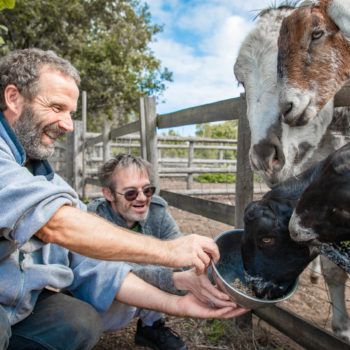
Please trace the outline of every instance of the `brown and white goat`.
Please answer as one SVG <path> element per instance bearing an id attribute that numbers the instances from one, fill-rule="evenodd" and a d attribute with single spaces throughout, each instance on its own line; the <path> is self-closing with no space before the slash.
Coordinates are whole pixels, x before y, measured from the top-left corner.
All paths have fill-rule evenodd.
<path id="1" fill-rule="evenodd" d="M 317 1 L 306 1 L 282 22 L 279 39 L 278 66 L 278 82 L 280 90 L 279 100 L 284 122 L 292 126 L 300 126 L 309 123 L 319 112 L 335 95 L 341 88 L 346 80 L 350 79 L 350 0 L 321 0 Z"/>

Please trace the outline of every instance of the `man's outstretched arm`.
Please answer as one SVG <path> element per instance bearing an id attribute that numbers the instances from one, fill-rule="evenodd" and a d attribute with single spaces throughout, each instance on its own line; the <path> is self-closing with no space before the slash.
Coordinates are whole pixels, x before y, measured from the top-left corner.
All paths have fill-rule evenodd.
<path id="1" fill-rule="evenodd" d="M 149 309 L 181 317 L 208 318 L 231 318 L 243 314 L 249 310 L 241 307 L 237 307 L 236 303 L 230 302 L 230 306 L 221 307 L 221 308 L 212 307 L 199 301 L 191 292 L 184 296 L 179 296 L 166 293 L 147 283 L 136 276 L 132 273 L 129 273 L 124 280 L 121 287 L 116 296 L 115 299 L 126 304 L 133 305 L 143 309 Z"/>
<path id="2" fill-rule="evenodd" d="M 163 241 L 146 235 L 138 234 L 115 225 L 93 214 L 68 206 L 62 206 L 36 234 L 38 238 L 47 243 L 52 243 L 57 244 L 82 255 L 97 259 L 106 260 L 125 261 L 154 264 L 172 267 L 180 267 L 195 266 L 198 273 L 202 273 L 209 266 L 211 257 L 215 262 L 219 260 L 219 254 L 218 249 L 214 241 L 210 238 L 197 235 L 191 235 L 171 240 Z"/>

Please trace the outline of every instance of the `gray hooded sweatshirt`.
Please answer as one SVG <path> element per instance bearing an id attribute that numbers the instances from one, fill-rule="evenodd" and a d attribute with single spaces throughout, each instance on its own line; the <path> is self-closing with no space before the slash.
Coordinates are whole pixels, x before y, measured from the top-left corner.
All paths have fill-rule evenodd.
<path id="1" fill-rule="evenodd" d="M 98 312 L 103 313 L 109 308 L 123 281 L 130 270 L 130 266 L 122 262 L 108 262 L 87 258 L 54 244 L 47 244 L 35 237 L 35 233 L 46 224 L 58 209 L 64 205 L 68 205 L 86 210 L 85 205 L 81 202 L 73 189 L 61 178 L 55 174 L 47 161 L 38 161 L 32 162 L 32 173 L 25 166 L 26 156 L 22 146 L 1 112 L 0 113 L 0 268 L 1 279 L 0 288 L 0 306 L 6 311 L 10 324 L 15 324 L 27 317 L 32 312 L 38 296 L 45 286 L 49 286 L 59 289 L 68 289 L 78 298 L 90 303 Z"/>

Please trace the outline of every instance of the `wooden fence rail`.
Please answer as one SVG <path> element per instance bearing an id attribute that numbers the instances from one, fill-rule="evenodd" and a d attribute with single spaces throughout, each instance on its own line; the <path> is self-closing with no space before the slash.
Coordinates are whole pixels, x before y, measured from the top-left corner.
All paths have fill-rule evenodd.
<path id="1" fill-rule="evenodd" d="M 111 131 L 107 127 L 102 134 L 88 139 L 85 127 L 86 115 L 86 94 L 83 93 L 83 121 L 74 121 L 75 131 L 67 137 L 65 156 L 66 164 L 61 170 L 65 170 L 65 175 L 67 179 L 80 194 L 84 195 L 85 184 L 97 184 L 97 179 L 85 176 L 89 171 L 85 165 L 89 148 L 99 143 L 103 143 L 103 162 L 109 154 L 111 140 L 136 132 L 140 133 L 141 141 L 140 145 L 142 157 L 151 162 L 154 171 L 150 180 L 157 185 L 159 180 L 158 163 L 158 139 L 156 129 L 169 128 L 178 126 L 228 120 L 238 119 L 237 165 L 229 171 L 236 170 L 237 174 L 235 206 L 215 202 L 168 191 L 161 190 L 160 193 L 172 206 L 241 228 L 243 228 L 243 214 L 245 206 L 252 200 L 253 190 L 253 174 L 250 168 L 248 157 L 248 153 L 250 145 L 250 132 L 246 115 L 246 105 L 244 95 L 239 97 L 171 113 L 157 116 L 154 98 L 140 98 L 140 120 Z M 254 310 L 256 315 L 284 333 L 299 344 L 307 349 L 316 350 L 340 349 L 349 349 L 349 345 L 345 343 L 328 332 L 313 325 L 291 312 L 277 306 Z M 345 86 L 337 95 L 335 99 L 335 106 L 350 106 L 350 84 Z M 199 168 L 193 167 L 193 140 L 186 140 L 190 143 L 188 162 L 186 170 L 199 171 Z M 227 141 L 221 140 L 215 140 L 223 145 Z"/>
<path id="2" fill-rule="evenodd" d="M 159 136 L 157 145 L 158 157 L 158 173 L 159 177 L 187 177 L 187 190 L 192 190 L 193 174 L 214 173 L 236 173 L 237 159 L 224 159 L 223 151 L 228 151 L 235 152 L 238 146 L 225 146 L 225 144 L 237 144 L 237 140 L 214 139 L 198 137 Z M 80 150 L 84 150 L 84 176 L 82 181 L 83 185 L 81 192 L 84 192 L 87 178 L 97 176 L 99 166 L 105 161 L 122 150 L 127 153 L 130 153 L 132 149 L 139 151 L 141 147 L 141 141 L 140 136 L 134 135 L 118 137 L 115 141 L 111 139 L 112 131 L 105 128 L 102 136 L 97 133 L 86 133 L 85 147 L 80 146 Z M 187 150 L 188 155 L 187 158 L 164 158 L 161 151 L 168 149 L 178 150 L 181 149 Z M 66 163 L 66 155 L 61 151 L 65 148 L 64 144 L 59 144 L 54 157 L 51 161 L 55 164 L 57 169 L 61 169 L 57 164 L 62 162 Z M 215 150 L 217 154 L 217 159 L 199 159 L 194 157 L 195 150 Z M 89 194 L 89 198 L 95 197 L 98 193 Z M 168 142 L 178 142 L 176 144 Z M 79 125 L 79 121 L 75 122 Z M 99 183 L 94 181 L 96 185 Z"/>

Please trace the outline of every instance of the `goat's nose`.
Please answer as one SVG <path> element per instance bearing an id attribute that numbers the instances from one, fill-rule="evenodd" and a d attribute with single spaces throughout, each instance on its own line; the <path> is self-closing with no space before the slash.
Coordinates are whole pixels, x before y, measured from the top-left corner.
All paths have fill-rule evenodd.
<path id="1" fill-rule="evenodd" d="M 280 103 L 280 108 L 282 115 L 283 113 L 283 115 L 285 119 L 292 110 L 293 108 L 293 103 L 288 101 L 286 102 L 284 102 Z"/>
<path id="2" fill-rule="evenodd" d="M 281 112 L 283 116 L 283 122 L 292 127 L 298 126 L 302 126 L 308 123 L 309 120 L 306 113 L 305 114 L 308 104 L 308 100 L 306 99 L 299 99 L 298 103 L 295 103 L 291 101 L 280 102 L 279 104 Z"/>
<path id="3" fill-rule="evenodd" d="M 279 106 L 282 116 L 283 122 L 290 126 L 292 126 L 295 121 L 295 108 L 294 103 L 283 94 L 280 94 L 279 102 Z"/>
<path id="4" fill-rule="evenodd" d="M 252 167 L 256 170 L 262 171 L 270 174 L 275 172 L 279 170 L 284 166 L 285 160 L 282 149 L 280 144 L 267 142 L 260 142 L 253 146 L 251 150 L 250 157 Z"/>

